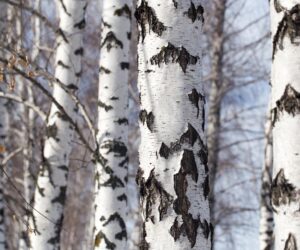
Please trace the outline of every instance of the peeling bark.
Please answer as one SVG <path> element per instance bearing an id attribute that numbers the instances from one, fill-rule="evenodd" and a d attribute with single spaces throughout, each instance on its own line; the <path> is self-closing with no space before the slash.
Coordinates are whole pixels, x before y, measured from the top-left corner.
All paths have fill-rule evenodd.
<path id="1" fill-rule="evenodd" d="M 35 192 L 34 203 L 33 220 L 31 223 L 31 227 L 39 232 L 30 234 L 31 248 L 41 250 L 60 249 L 60 235 L 62 228 L 64 207 L 66 196 L 66 191 L 69 161 L 69 155 L 72 148 L 73 128 L 53 103 L 47 121 L 47 135 L 43 152 L 43 165 L 41 166 L 37 181 L 37 187 Z M 82 44 L 82 32 L 85 26 L 85 12 L 87 4 L 87 0 L 79 0 L 75 1 L 69 0 L 61 0 L 58 4 L 60 19 L 60 31 L 69 39 L 65 40 L 61 35 L 57 38 L 58 45 L 56 55 L 56 61 L 55 78 L 62 84 L 73 91 L 77 91 L 80 80 L 81 60 L 84 52 Z M 59 103 L 66 111 L 71 118 L 76 120 L 78 110 L 75 104 L 69 95 L 58 85 L 54 85 L 53 95 Z"/>
<path id="2" fill-rule="evenodd" d="M 208 195 L 208 180 L 205 139 L 203 133 L 204 99 L 200 73 L 201 67 L 201 49 L 198 44 L 202 34 L 202 21 L 197 16 L 193 22 L 186 13 L 191 6 L 191 1 L 150 1 L 139 0 L 136 15 L 138 20 L 140 37 L 138 52 L 139 57 L 139 85 L 141 105 L 139 118 L 141 131 L 140 160 L 140 168 L 137 175 L 137 182 L 140 188 L 140 194 L 143 222 L 140 249 L 150 250 L 165 249 L 183 250 L 194 249 L 211 249 L 211 229 L 207 195 Z M 200 6 L 202 1 L 193 1 L 194 6 Z"/>
<path id="3" fill-rule="evenodd" d="M 98 104 L 98 128 L 97 139 L 98 149 L 95 157 L 96 165 L 96 189 L 95 202 L 96 206 L 95 219 L 94 245 L 95 249 L 109 249 L 113 250 L 124 249 L 128 249 L 126 224 L 128 219 L 127 193 L 128 157 L 128 91 L 129 71 L 130 67 L 129 60 L 130 33 L 131 29 L 131 17 L 132 1 L 128 0 L 103 1 L 102 24 L 102 46 L 100 54 L 100 66 Z"/>

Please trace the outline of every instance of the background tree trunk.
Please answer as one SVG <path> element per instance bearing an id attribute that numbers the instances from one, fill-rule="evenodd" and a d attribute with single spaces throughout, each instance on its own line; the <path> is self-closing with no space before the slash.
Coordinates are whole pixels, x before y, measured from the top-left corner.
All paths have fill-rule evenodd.
<path id="1" fill-rule="evenodd" d="M 274 126 L 273 131 L 273 141 L 274 165 L 272 187 L 272 205 L 274 210 L 275 232 L 275 250 L 295 250 L 299 248 L 300 244 L 300 219 L 299 214 L 300 192 L 300 170 L 299 166 L 300 148 L 300 135 L 299 131 L 300 125 L 300 90 L 299 69 L 300 61 L 299 32 L 300 26 L 299 22 L 300 18 L 299 7 L 300 1 L 292 1 L 270 0 L 271 10 L 271 24 L 273 43 L 272 84 L 272 111 L 273 113 L 272 122 Z"/>
<path id="2" fill-rule="evenodd" d="M 272 179 L 273 157 L 273 151 L 272 132 L 272 128 L 271 115 L 270 108 L 268 108 L 265 127 L 265 156 L 263 168 L 262 179 L 261 197 L 260 218 L 260 250 L 269 250 L 273 249 L 273 226 L 274 228 L 273 214 L 271 202 L 271 189 Z"/>
<path id="3" fill-rule="evenodd" d="M 96 194 L 95 235 L 95 249 L 128 249 L 126 223 L 128 219 L 127 193 L 128 171 L 128 90 L 131 29 L 131 22 L 132 0 L 112 0 L 102 2 L 102 33 L 100 59 L 100 68 L 98 104 L 98 133 L 97 138 L 99 158 L 97 163 L 96 182 Z"/>
<path id="4" fill-rule="evenodd" d="M 204 104 L 203 87 L 201 83 L 201 66 L 202 52 L 201 45 L 203 18 L 204 9 L 200 0 L 190 2 L 183 0 L 168 1 L 140 0 L 135 15 L 139 25 L 139 42 L 138 51 L 139 75 L 138 82 L 140 93 L 141 108 L 140 115 L 141 142 L 140 149 L 140 168 L 137 175 L 137 180 L 140 187 L 140 199 L 142 208 L 143 226 L 140 249 L 175 249 L 211 249 L 211 227 L 208 201 L 209 185 L 207 163 L 207 151 L 204 133 Z"/>
<path id="5" fill-rule="evenodd" d="M 60 233 L 62 229 L 63 215 L 63 211 L 66 197 L 66 193 L 69 159 L 69 155 L 72 148 L 73 128 L 56 106 L 52 104 L 50 113 L 48 117 L 48 122 L 46 132 L 47 137 L 45 142 L 43 156 L 43 164 L 40 170 L 35 195 L 35 210 L 33 212 L 33 227 L 37 232 L 31 234 L 31 240 L 32 248 L 42 250 L 59 249 L 60 241 Z M 87 5 L 87 0 L 81 0 L 73 1 L 71 0 L 66 0 L 62 1 L 57 1 L 60 19 L 60 34 L 57 40 L 58 45 L 56 53 L 56 63 L 55 78 L 67 89 L 74 92 L 78 89 L 81 73 L 81 61 L 84 51 L 82 43 L 82 33 L 85 26 L 85 12 Z M 65 110 L 70 117 L 75 120 L 78 112 L 78 109 L 66 91 L 57 85 L 54 85 L 53 96 Z"/>

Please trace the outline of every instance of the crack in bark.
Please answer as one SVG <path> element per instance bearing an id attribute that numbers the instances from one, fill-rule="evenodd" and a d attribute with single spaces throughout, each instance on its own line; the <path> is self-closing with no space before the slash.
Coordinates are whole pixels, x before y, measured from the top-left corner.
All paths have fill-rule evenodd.
<path id="1" fill-rule="evenodd" d="M 295 90 L 291 85 L 292 84 L 287 84 L 284 93 L 281 98 L 277 101 L 276 102 L 276 107 L 272 109 L 272 125 L 275 126 L 275 122 L 279 121 L 280 112 L 286 112 L 290 115 L 295 116 L 295 115 L 300 113 L 300 93 Z"/>
<path id="2" fill-rule="evenodd" d="M 66 69 L 70 69 L 70 66 L 67 65 L 60 60 L 57 62 L 57 65 L 62 67 Z"/>
<path id="3" fill-rule="evenodd" d="M 159 21 L 153 8 L 152 8 L 148 6 L 148 2 L 144 0 L 142 0 L 140 6 L 136 9 L 135 16 L 139 25 L 141 26 L 142 42 L 143 42 L 146 36 L 146 26 L 148 23 L 149 27 L 149 32 L 151 30 L 159 36 L 162 36 L 162 34 L 166 29 L 166 28 L 163 23 Z"/>
<path id="4" fill-rule="evenodd" d="M 122 8 L 115 10 L 114 15 L 120 16 L 124 16 L 131 20 L 131 10 L 127 4 L 125 4 Z"/>
<path id="5" fill-rule="evenodd" d="M 146 225 L 144 221 L 142 228 L 141 237 L 140 236 L 141 240 L 141 241 L 139 245 L 139 250 L 149 250 L 150 246 L 150 245 L 146 240 L 146 235 L 147 237 L 146 231 L 146 227 L 145 229 Z"/>
<path id="6" fill-rule="evenodd" d="M 145 121 L 148 128 L 151 132 L 154 132 L 154 120 L 155 118 L 152 112 L 149 112 L 149 113 L 145 110 L 141 110 L 139 116 L 139 118 L 143 125 L 145 124 Z"/>
<path id="7" fill-rule="evenodd" d="M 106 44 L 106 48 L 109 53 L 112 48 L 118 48 L 118 47 L 122 49 L 123 49 L 123 43 L 118 39 L 117 38 L 115 34 L 111 31 L 109 32 L 108 32 L 102 44 L 101 43 L 101 48 L 103 48 Z"/>
<path id="8" fill-rule="evenodd" d="M 110 216 L 107 220 L 103 225 L 104 227 L 111 223 L 111 222 L 114 223 L 116 221 L 119 225 L 121 229 L 121 231 L 115 234 L 115 238 L 119 240 L 122 240 L 124 237 L 127 241 L 127 236 L 126 225 L 123 219 L 118 212 L 113 213 L 115 214 L 110 215 Z"/>
<path id="9" fill-rule="evenodd" d="M 296 239 L 292 233 L 289 233 L 288 239 L 287 239 L 285 243 L 284 250 L 297 250 L 297 246 Z"/>
<path id="10" fill-rule="evenodd" d="M 155 55 L 150 59 L 150 63 L 153 65 L 158 65 L 159 67 L 163 63 L 167 65 L 167 64 L 172 63 L 178 63 L 182 69 L 185 74 L 188 65 L 193 65 L 197 64 L 199 57 L 190 55 L 188 51 L 183 47 L 176 47 L 172 44 L 168 42 L 168 45 L 162 47 L 160 52 L 156 55 Z"/>
<path id="11" fill-rule="evenodd" d="M 278 207 L 282 205 L 286 205 L 291 203 L 292 202 L 296 202 L 299 195 L 298 196 L 299 191 L 297 191 L 294 185 L 290 184 L 286 178 L 285 177 L 284 171 L 285 170 L 281 169 L 280 170 L 276 176 L 272 183 L 272 204 L 274 209 L 274 206 Z"/>
<path id="12" fill-rule="evenodd" d="M 191 19 L 193 23 L 197 20 L 201 20 L 202 23 L 204 23 L 204 9 L 202 5 L 197 6 L 197 8 L 196 8 L 194 3 L 191 0 L 191 5 L 187 12 L 185 14 L 187 15 L 189 19 Z"/>

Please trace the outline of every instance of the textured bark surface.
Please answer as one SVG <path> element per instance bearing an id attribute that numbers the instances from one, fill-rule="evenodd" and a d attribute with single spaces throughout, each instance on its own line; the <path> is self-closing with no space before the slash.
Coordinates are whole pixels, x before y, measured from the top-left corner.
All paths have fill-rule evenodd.
<path id="1" fill-rule="evenodd" d="M 299 108 L 300 88 L 299 73 L 300 57 L 298 56 L 300 52 L 300 21 L 300 1 L 270 0 L 271 10 L 271 21 L 273 44 L 272 85 L 273 86 L 272 93 L 273 129 L 274 163 L 272 187 L 272 204 L 274 212 L 275 230 L 275 250 L 295 250 L 299 248 L 300 240 L 300 218 L 299 214 L 300 190 L 300 171 L 299 167 L 300 159 L 300 146 L 299 142 L 300 138 L 299 130 L 300 124 Z"/>
<path id="2" fill-rule="evenodd" d="M 63 211 L 65 202 L 69 160 L 69 155 L 72 148 L 71 142 L 73 135 L 73 128 L 57 108 L 53 103 L 47 121 L 47 127 L 46 132 L 47 136 L 44 147 L 43 158 L 43 164 L 40 169 L 35 194 L 35 210 L 33 213 L 33 227 L 36 231 L 30 235 L 31 239 L 32 248 L 41 250 L 60 249 L 60 233 L 62 229 L 63 215 Z M 59 28 L 63 32 L 64 36 L 59 36 L 57 40 L 58 45 L 56 55 L 56 63 L 55 78 L 71 91 L 76 91 L 80 80 L 81 70 L 81 61 L 84 51 L 82 44 L 82 32 L 85 26 L 85 12 L 87 5 L 87 0 L 81 0 L 74 1 L 70 0 L 61 0 L 57 2 L 60 19 L 60 24 Z M 55 84 L 53 94 L 56 99 L 64 108 L 70 117 L 76 118 L 78 110 L 71 98 L 61 87 Z"/>
<path id="3" fill-rule="evenodd" d="M 100 67 L 98 105 L 98 132 L 97 136 L 98 150 L 96 158 L 97 164 L 96 168 L 95 227 L 95 232 L 94 241 L 95 249 L 108 249 L 115 250 L 128 248 L 127 239 L 128 238 L 126 225 L 128 213 L 127 198 L 128 166 L 128 93 L 129 65 L 129 57 L 131 33 L 131 23 L 132 1 L 128 0 L 112 0 L 102 2 L 102 36 L 100 58 Z"/>
<path id="4" fill-rule="evenodd" d="M 140 199 L 142 210 L 143 223 L 140 246 L 142 250 L 159 249 L 211 249 L 212 228 L 210 222 L 208 199 L 209 187 L 207 163 L 207 151 L 203 128 L 204 104 L 203 90 L 201 83 L 201 42 L 203 19 L 203 8 L 200 0 L 188 1 L 171 1 L 139 0 L 135 14 L 139 25 L 140 36 L 138 50 L 139 75 L 138 82 L 140 93 L 141 110 L 140 115 L 141 143 L 139 152 L 140 156 L 140 168 L 136 177 L 140 188 Z"/>
<path id="5" fill-rule="evenodd" d="M 213 11 L 214 15 L 213 20 L 214 28 L 212 36 L 212 57 L 211 69 L 212 81 L 210 82 L 209 103 L 209 107 L 207 127 L 208 141 L 207 139 L 208 153 L 208 161 L 210 172 L 210 190 L 211 188 L 210 198 L 211 218 L 212 224 L 215 224 L 216 217 L 216 213 L 215 209 L 216 205 L 214 188 L 216 183 L 216 178 L 218 171 L 219 147 L 219 142 L 221 126 L 220 120 L 221 118 L 221 106 L 223 94 L 222 92 L 223 76 L 222 67 L 223 69 L 223 61 L 224 33 L 224 28 L 226 4 L 227 0 L 213 0 Z"/>
<path id="6" fill-rule="evenodd" d="M 262 175 L 261 199 L 260 210 L 260 250 L 273 250 L 273 233 L 274 223 L 272 207 L 271 202 L 271 190 L 272 180 L 273 158 L 273 149 L 272 132 L 271 113 L 269 108 L 268 108 L 265 127 L 265 153 L 264 157 L 265 157 L 263 166 Z"/>

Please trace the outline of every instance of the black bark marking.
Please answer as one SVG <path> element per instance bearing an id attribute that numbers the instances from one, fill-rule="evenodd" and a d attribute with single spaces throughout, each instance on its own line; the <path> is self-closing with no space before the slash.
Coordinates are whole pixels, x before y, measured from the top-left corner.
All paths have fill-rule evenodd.
<path id="1" fill-rule="evenodd" d="M 127 69 L 128 71 L 130 67 L 130 64 L 127 62 L 121 62 L 120 65 L 121 69 L 123 70 Z"/>
<path id="2" fill-rule="evenodd" d="M 154 130 L 154 120 L 155 118 L 152 112 L 149 112 L 149 113 L 145 110 L 141 110 L 139 116 L 140 120 L 144 126 L 145 122 L 146 122 L 148 128 L 152 133 Z"/>
<path id="3" fill-rule="evenodd" d="M 197 117 L 199 117 L 199 113 L 200 111 L 199 106 L 199 102 L 200 100 L 204 100 L 204 96 L 197 92 L 198 91 L 194 88 L 193 88 L 191 93 L 189 94 L 188 95 L 189 99 L 193 105 L 197 108 Z"/>
<path id="4" fill-rule="evenodd" d="M 124 142 L 115 140 L 107 140 L 103 142 L 101 146 L 102 149 L 107 149 L 107 150 L 106 154 L 113 153 L 115 157 L 125 157 L 127 154 L 127 148 Z"/>
<path id="5" fill-rule="evenodd" d="M 167 159 L 168 159 L 170 152 L 170 148 L 164 143 L 162 143 L 162 144 L 159 151 L 159 155 L 164 158 Z"/>
<path id="6" fill-rule="evenodd" d="M 147 23 L 149 26 L 149 31 L 151 30 L 159 36 L 162 36 L 162 34 L 166 29 L 166 28 L 163 23 L 159 21 L 155 13 L 154 9 L 148 6 L 148 2 L 144 0 L 142 0 L 140 6 L 136 9 L 135 16 L 139 25 L 141 26 L 142 42 L 145 39 L 147 30 L 146 27 Z"/>
<path id="7" fill-rule="evenodd" d="M 57 62 L 57 65 L 62 67 L 66 69 L 70 69 L 70 66 L 69 66 L 65 64 L 60 60 Z"/>
<path id="8" fill-rule="evenodd" d="M 122 8 L 115 10 L 114 15 L 120 16 L 124 16 L 131 20 L 131 10 L 127 4 L 125 4 Z"/>
<path id="9" fill-rule="evenodd" d="M 288 239 L 286 240 L 284 250 L 297 250 L 297 245 L 296 240 L 293 234 L 289 233 Z"/>
<path id="10" fill-rule="evenodd" d="M 52 125 L 47 126 L 46 131 L 46 135 L 48 138 L 52 138 L 51 137 L 55 139 L 56 139 L 57 134 L 58 130 L 58 129 L 55 123 Z"/>
<path id="11" fill-rule="evenodd" d="M 131 32 L 127 32 L 127 39 L 130 40 L 131 40 Z"/>
<path id="12" fill-rule="evenodd" d="M 120 178 L 116 176 L 111 173 L 110 172 L 110 177 L 107 181 L 102 184 L 99 184 L 99 187 L 103 186 L 104 187 L 111 187 L 113 189 L 120 188 L 124 188 L 125 186 L 121 179 Z"/>
<path id="13" fill-rule="evenodd" d="M 193 24 L 196 20 L 201 20 L 203 24 L 204 20 L 204 16 L 203 18 L 204 11 L 204 9 L 201 4 L 196 8 L 193 2 L 191 0 L 191 5 L 187 12 L 188 13 L 184 13 L 188 16 L 188 18 L 192 20 Z"/>
<path id="14" fill-rule="evenodd" d="M 99 231 L 96 236 L 95 238 L 94 245 L 97 247 L 99 247 L 102 241 L 103 239 L 104 241 L 107 249 L 113 250 L 117 247 L 116 246 L 113 242 L 109 241 L 105 234 L 101 231 Z"/>
<path id="15" fill-rule="evenodd" d="M 78 28 L 80 30 L 85 28 L 86 24 L 85 18 L 84 17 L 81 21 L 75 24 L 74 23 L 74 28 Z"/>
<path id="16" fill-rule="evenodd" d="M 140 188 L 140 195 L 143 206 L 145 210 L 145 218 L 147 222 L 149 219 L 153 218 L 152 206 L 157 203 L 158 200 L 159 204 L 158 208 L 159 212 L 159 217 L 161 221 L 167 213 L 168 209 L 172 203 L 173 201 L 173 197 L 165 190 L 160 182 L 156 179 L 154 169 L 152 169 L 148 178 L 145 182 L 145 177 L 142 177 L 143 173 L 139 168 L 139 170 L 137 176 L 137 182 Z"/>
<path id="17" fill-rule="evenodd" d="M 176 0 L 172 0 L 175 8 L 177 9 L 178 7 L 178 2 Z"/>
<path id="18" fill-rule="evenodd" d="M 66 186 L 62 186 L 61 188 L 60 186 L 60 190 L 58 196 L 51 200 L 51 203 L 59 203 L 63 206 L 64 206 L 66 198 Z"/>
<path id="19" fill-rule="evenodd" d="M 116 97 L 114 96 L 109 99 L 114 101 L 115 100 L 119 100 L 119 97 Z"/>
<path id="20" fill-rule="evenodd" d="M 291 85 L 292 84 L 287 84 L 284 93 L 281 98 L 277 101 L 276 102 L 276 106 L 272 111 L 272 123 L 275 127 L 275 123 L 279 120 L 280 116 L 280 112 L 286 112 L 290 115 L 295 116 L 295 115 L 300 113 L 300 93 L 295 90 Z"/>
<path id="21" fill-rule="evenodd" d="M 78 86 L 77 86 L 74 84 L 69 84 L 66 86 L 69 90 L 73 91 L 77 91 L 78 90 Z"/>
<path id="22" fill-rule="evenodd" d="M 119 225 L 121 229 L 121 231 L 115 234 L 115 238 L 119 240 L 122 240 L 123 238 L 127 239 L 127 234 L 126 227 L 125 223 L 123 219 L 120 215 L 119 213 L 115 212 L 114 214 L 110 215 L 110 216 L 107 220 L 103 225 L 104 227 L 111 223 L 111 222 L 114 223 L 116 221 Z"/>
<path id="23" fill-rule="evenodd" d="M 289 36 L 291 43 L 297 46 L 300 45 L 300 43 L 299 42 L 295 42 L 295 38 L 300 37 L 300 4 L 295 5 L 291 10 L 288 10 L 282 6 L 280 4 L 278 1 L 274 1 L 275 9 L 278 13 L 284 11 L 284 15 L 282 19 L 279 23 L 275 34 L 273 40 L 273 53 L 272 58 L 274 59 L 276 53 L 278 48 L 282 51 L 284 49 L 283 45 L 283 41 L 287 34 Z"/>
<path id="24" fill-rule="evenodd" d="M 54 237 L 49 239 L 47 242 L 48 243 L 54 246 L 57 246 L 53 248 L 55 249 L 59 249 L 60 239 L 60 234 L 62 229 L 62 225 L 64 216 L 62 214 L 61 216 L 57 221 L 55 225 L 55 233 L 54 231 L 55 236 Z"/>
<path id="25" fill-rule="evenodd" d="M 99 99 L 98 104 L 98 106 L 105 109 L 106 112 L 108 112 L 108 111 L 113 109 L 114 108 L 110 105 L 107 105 L 101 101 Z"/>
<path id="26" fill-rule="evenodd" d="M 296 200 L 297 192 L 294 186 L 288 182 L 288 181 L 285 177 L 283 168 L 281 169 L 275 178 L 272 183 L 272 205 L 278 207 L 282 205 L 290 204 L 291 202 L 295 202 Z"/>
<path id="27" fill-rule="evenodd" d="M 203 190 L 203 194 L 206 200 L 208 196 L 210 191 L 209 183 L 209 179 L 208 174 L 205 178 L 205 180 L 203 184 L 202 185 Z"/>
<path id="28" fill-rule="evenodd" d="M 142 228 L 141 237 L 141 241 L 139 245 L 139 249 L 142 250 L 149 250 L 150 246 L 150 245 L 146 240 L 146 235 L 147 237 L 146 230 L 146 225 L 144 221 Z"/>
<path id="29" fill-rule="evenodd" d="M 112 26 L 106 22 L 105 23 L 104 19 L 102 19 L 103 26 L 109 28 L 113 27 Z"/>
<path id="30" fill-rule="evenodd" d="M 99 70 L 100 73 L 102 73 L 102 72 L 106 74 L 110 74 L 112 72 L 110 70 L 102 66 L 101 66 Z"/>
<path id="31" fill-rule="evenodd" d="M 119 196 L 116 198 L 120 201 L 125 201 L 127 204 L 127 198 L 126 194 L 123 194 Z"/>
<path id="32" fill-rule="evenodd" d="M 183 47 L 176 47 L 170 43 L 168 43 L 168 45 L 162 47 L 160 52 L 156 55 L 153 56 L 150 60 L 151 64 L 160 66 L 163 62 L 165 64 L 174 63 L 178 63 L 182 69 L 185 74 L 186 72 L 187 66 L 190 65 L 195 65 L 197 62 L 199 58 L 198 56 L 194 56 L 190 55 L 188 51 Z"/>
<path id="33" fill-rule="evenodd" d="M 122 168 L 126 168 L 127 170 L 128 166 L 129 158 L 128 155 L 124 160 L 120 162 L 118 166 Z"/>
<path id="34" fill-rule="evenodd" d="M 119 40 L 117 38 L 115 34 L 111 31 L 109 32 L 108 32 L 102 44 L 101 43 L 101 48 L 103 48 L 106 44 L 106 48 L 108 52 L 113 48 L 118 48 L 118 47 L 122 49 L 123 49 L 123 43 Z"/>
<path id="35" fill-rule="evenodd" d="M 120 118 L 117 120 L 113 122 L 120 124 L 119 125 L 125 124 L 123 125 L 128 125 L 128 123 L 129 123 L 127 118 Z"/>
<path id="36" fill-rule="evenodd" d="M 84 53 L 84 48 L 82 47 L 79 48 L 74 51 L 75 56 L 76 55 L 78 55 L 82 56 Z"/>
<path id="37" fill-rule="evenodd" d="M 189 123 L 188 125 L 188 129 L 180 138 L 180 143 L 185 144 L 185 143 L 190 145 L 193 146 L 197 140 L 200 140 L 201 146 L 201 148 L 204 144 L 199 135 L 196 129 Z"/>

